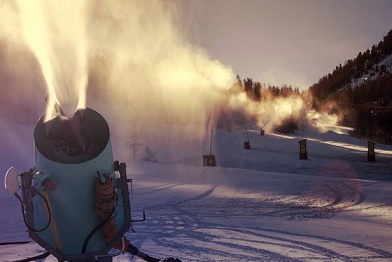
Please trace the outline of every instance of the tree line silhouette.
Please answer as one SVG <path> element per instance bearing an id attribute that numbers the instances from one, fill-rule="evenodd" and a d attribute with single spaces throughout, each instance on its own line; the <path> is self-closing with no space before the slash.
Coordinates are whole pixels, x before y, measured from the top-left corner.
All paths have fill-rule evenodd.
<path id="1" fill-rule="evenodd" d="M 288 97 L 294 95 L 300 95 L 299 87 L 293 87 L 290 85 L 284 84 L 281 86 L 269 85 L 257 81 L 253 81 L 253 79 L 248 77 L 242 80 L 241 80 L 240 76 L 237 75 L 236 91 L 242 91 L 246 93 L 248 99 L 255 102 L 261 102 L 272 98 L 283 97 Z"/>

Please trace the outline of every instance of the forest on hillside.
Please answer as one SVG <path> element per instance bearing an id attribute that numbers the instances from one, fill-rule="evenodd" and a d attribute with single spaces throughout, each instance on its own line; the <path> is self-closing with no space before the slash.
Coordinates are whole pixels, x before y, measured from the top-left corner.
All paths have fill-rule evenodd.
<path id="1" fill-rule="evenodd" d="M 392 144 L 392 29 L 377 45 L 373 45 L 372 48 L 358 54 L 356 58 L 347 60 L 344 64 L 337 65 L 333 72 L 323 77 L 315 84 L 311 86 L 308 90 L 300 92 L 298 88 L 289 85 L 273 86 L 258 82 L 248 77 L 243 79 L 237 76 L 237 82 L 236 87 L 237 91 L 244 92 L 249 100 L 253 102 L 260 103 L 282 97 L 288 97 L 295 96 L 299 97 L 315 111 L 338 115 L 340 120 L 339 124 L 353 128 L 351 135 L 360 137 L 382 143 Z M 290 116 L 282 125 L 275 128 L 278 132 L 282 130 L 291 132 L 298 127 L 298 120 Z"/>
<path id="2" fill-rule="evenodd" d="M 315 84 L 310 87 L 309 90 L 313 97 L 312 105 L 315 110 L 327 110 L 331 113 L 339 114 L 341 119 L 341 124 L 348 126 L 353 128 L 353 135 L 367 138 L 382 143 L 392 143 L 392 29 L 377 45 L 373 45 L 372 48 L 358 54 L 356 58 L 347 60 L 344 64 L 337 65 L 333 72 L 323 77 Z"/>

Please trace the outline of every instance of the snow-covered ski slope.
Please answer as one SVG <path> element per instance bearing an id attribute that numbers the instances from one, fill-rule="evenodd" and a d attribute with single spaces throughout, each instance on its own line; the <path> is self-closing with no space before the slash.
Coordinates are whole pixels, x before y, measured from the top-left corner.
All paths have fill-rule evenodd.
<path id="1" fill-rule="evenodd" d="M 251 150 L 242 149 L 247 138 L 244 127 L 214 130 L 214 144 L 212 150 L 217 160 L 217 167 L 202 167 L 202 154 L 208 154 L 208 145 L 192 150 L 185 146 L 176 148 L 176 154 L 166 154 L 161 141 L 150 140 L 148 145 L 156 154 L 157 162 L 133 161 L 133 154 L 121 147 L 121 138 L 113 137 L 113 151 L 122 153 L 116 157 L 127 164 L 128 177 L 133 179 L 131 201 L 133 219 L 141 218 L 142 211 L 146 211 L 146 221 L 134 224 L 134 232 L 129 232 L 126 237 L 144 252 L 156 257 L 177 257 L 184 261 L 387 261 L 392 259 L 392 146 L 376 145 L 376 162 L 367 162 L 367 141 L 357 139 L 332 131 L 320 132 L 310 128 L 289 135 L 268 133 L 261 137 L 258 130 L 248 130 Z M 3 175 L 11 164 L 22 172 L 33 166 L 33 145 L 32 138 L 33 126 L 13 123 L 1 119 L 1 133 L 0 167 Z M 0 187 L 0 242 L 29 241 L 20 211 L 19 201 Z M 44 249 L 33 243 L 21 245 L 0 245 L 0 261 L 12 261 L 43 253 Z M 299 140 L 307 139 L 308 160 L 299 160 Z M 117 256 L 113 261 L 141 261 L 126 255 Z M 57 261 L 52 255 L 44 261 Z"/>

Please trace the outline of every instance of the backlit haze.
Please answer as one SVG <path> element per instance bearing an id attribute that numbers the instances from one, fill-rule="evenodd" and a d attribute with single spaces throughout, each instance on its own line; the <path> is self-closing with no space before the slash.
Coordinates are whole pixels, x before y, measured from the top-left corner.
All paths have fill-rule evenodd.
<path id="1" fill-rule="evenodd" d="M 18 89 L 19 100 L 34 104 L 44 104 L 44 97 L 37 99 L 37 94 L 45 94 L 47 101 L 46 120 L 51 119 L 59 113 L 54 110 L 59 104 L 66 117 L 71 117 L 78 108 L 92 107 L 105 116 L 115 134 L 126 139 L 127 146 L 148 145 L 161 141 L 152 147 L 171 148 L 173 153 L 178 146 L 205 150 L 209 130 L 215 126 L 223 110 L 230 115 L 231 110 L 240 111 L 254 119 L 260 128 L 269 122 L 265 129 L 270 130 L 288 116 L 294 116 L 306 124 L 318 119 L 317 126 L 323 126 L 323 119 L 327 119 L 328 125 L 336 124 L 337 117 L 309 111 L 303 100 L 297 97 L 289 97 L 256 103 L 246 100 L 243 94 L 233 93 L 237 74 L 270 84 L 289 84 L 303 88 L 316 81 L 332 67 L 377 42 L 389 30 L 383 28 L 371 31 L 371 26 L 360 30 L 351 23 L 352 34 L 350 39 L 346 39 L 340 25 L 346 30 L 345 18 L 331 25 L 333 19 L 325 15 L 316 17 L 322 11 L 342 16 L 342 11 L 354 6 L 350 0 L 340 5 L 333 1 L 327 6 L 324 1 L 195 1 L 79 1 L 17 1 L 5 0 L 0 8 L 1 39 L 6 42 L 7 54 L 7 68 L 24 81 L 10 80 Z M 32 63 L 29 69 L 15 66 L 12 58 L 21 56 L 27 65 L 33 55 L 38 63 Z M 387 7 L 389 2 L 376 1 L 375 9 Z M 370 21 L 371 25 L 378 24 L 385 15 L 384 10 L 379 17 Z M 359 8 L 365 8 L 370 2 L 358 1 Z M 248 125 L 248 119 L 241 124 Z M 362 36 L 354 41 L 356 35 Z M 349 11 L 347 17 L 353 16 Z M 368 11 L 373 14 L 374 8 Z"/>
<path id="2" fill-rule="evenodd" d="M 224 97 L 223 93 L 230 89 L 234 84 L 235 76 L 230 68 L 213 59 L 202 49 L 189 43 L 178 31 L 179 9 L 175 3 L 151 1 L 87 1 L 59 2 L 42 0 L 33 3 L 22 1 L 18 2 L 8 1 L 2 8 L 2 12 L 8 19 L 1 33 L 8 41 L 10 52 L 19 53 L 21 45 L 33 53 L 41 70 L 44 81 L 38 88 L 46 88 L 47 100 L 46 120 L 51 119 L 60 113 L 54 110 L 56 104 L 60 106 L 66 117 L 72 117 L 76 110 L 88 106 L 102 113 L 116 135 L 127 138 L 127 142 L 140 141 L 144 145 L 152 143 L 149 139 L 159 137 L 161 141 L 175 141 L 178 145 L 201 144 L 201 140 L 217 120 L 215 113 Z M 20 96 L 28 96 L 32 90 L 32 85 L 25 85 L 19 88 L 26 90 Z M 183 126 L 184 130 L 178 134 L 171 130 L 172 125 Z M 37 101 L 28 101 L 37 104 L 45 103 L 44 97 Z M 170 145 L 154 145 L 162 148 Z"/>

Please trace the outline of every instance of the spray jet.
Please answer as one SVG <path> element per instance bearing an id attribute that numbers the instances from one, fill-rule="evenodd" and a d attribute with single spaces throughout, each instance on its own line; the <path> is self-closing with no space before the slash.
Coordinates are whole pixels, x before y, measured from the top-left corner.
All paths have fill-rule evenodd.
<path id="1" fill-rule="evenodd" d="M 131 216 L 129 183 L 133 180 L 127 178 L 126 169 L 126 164 L 118 161 L 113 161 L 108 124 L 100 114 L 89 108 L 78 110 L 72 118 L 66 118 L 60 113 L 57 117 L 45 122 L 43 116 L 37 123 L 34 130 L 35 166 L 28 171 L 19 173 L 15 168 L 11 167 L 5 175 L 5 187 L 9 193 L 14 195 L 20 200 L 24 221 L 28 229 L 28 233 L 31 238 L 48 251 L 46 255 L 52 254 L 60 261 L 99 261 L 103 262 L 112 261 L 112 257 L 116 256 L 125 251 L 137 256 L 147 261 L 181 261 L 174 258 L 168 258 L 161 260 L 150 256 L 140 251 L 124 236 L 132 227 L 133 222 L 145 221 L 145 212 L 142 219 L 133 220 Z M 22 189 L 22 198 L 17 192 Z"/>

